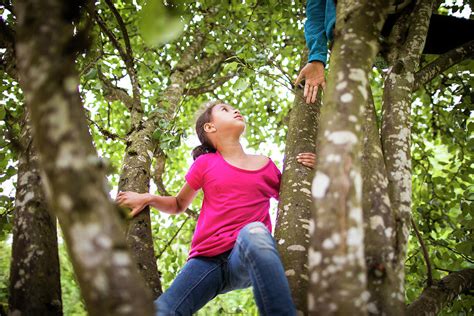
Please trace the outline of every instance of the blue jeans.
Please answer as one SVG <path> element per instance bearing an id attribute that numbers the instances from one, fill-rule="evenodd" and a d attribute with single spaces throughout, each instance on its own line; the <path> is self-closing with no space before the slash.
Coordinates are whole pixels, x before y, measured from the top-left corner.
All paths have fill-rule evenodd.
<path id="1" fill-rule="evenodd" d="M 289 286 L 280 257 L 277 251 L 274 239 L 264 224 L 260 222 L 252 222 L 243 227 L 239 233 L 234 247 L 230 250 L 214 257 L 207 257 L 199 256 L 189 259 L 183 267 L 169 288 L 154 302 L 157 316 L 182 315 L 192 315 L 219 294 L 252 286 L 257 306 L 261 315 L 296 315 L 296 310 L 291 295 Z"/>

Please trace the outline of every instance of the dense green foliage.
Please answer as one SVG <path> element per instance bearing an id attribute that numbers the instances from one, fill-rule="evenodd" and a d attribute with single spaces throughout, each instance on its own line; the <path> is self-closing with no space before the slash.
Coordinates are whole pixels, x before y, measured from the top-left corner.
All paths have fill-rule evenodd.
<path id="1" fill-rule="evenodd" d="M 235 1 L 208 1 L 181 3 L 171 9 L 159 9 L 172 21 L 176 21 L 176 15 L 182 14 L 184 29 L 180 32 L 180 23 L 172 22 L 177 38 L 166 44 L 161 43 L 169 38 L 158 32 L 147 34 L 148 16 L 139 14 L 144 1 L 116 1 L 116 6 L 127 28 L 141 92 L 140 97 L 146 118 L 154 111 L 163 112 L 167 109 L 157 107 L 170 80 L 171 71 L 177 64 L 184 49 L 194 40 L 193 34 L 197 29 L 208 37 L 204 50 L 204 56 L 212 56 L 228 50 L 232 56 L 225 63 L 189 84 L 187 91 L 212 84 L 215 79 L 231 75 L 231 79 L 210 93 L 199 95 L 184 94 L 173 121 L 157 121 L 154 137 L 158 138 L 167 157 L 163 184 L 171 194 L 177 193 L 182 185 L 186 171 L 192 161 L 190 151 L 196 143 L 193 127 L 195 115 L 203 101 L 219 98 L 239 108 L 247 121 L 246 143 L 248 150 L 273 157 L 283 157 L 287 118 L 292 102 L 291 82 L 296 77 L 304 44 L 303 28 L 304 4 L 296 0 L 290 5 L 283 1 L 251 1 L 245 4 Z M 413 216 L 429 251 L 435 280 L 445 276 L 447 272 L 474 266 L 472 230 L 474 226 L 473 210 L 474 190 L 473 85 L 472 62 L 465 62 L 454 67 L 416 93 L 412 108 Z M 102 76 L 132 94 L 125 64 L 107 36 L 95 25 L 91 31 L 93 42 L 87 53 L 79 57 L 77 65 L 81 78 L 81 92 L 95 146 L 100 156 L 109 161 L 112 167 L 110 173 L 111 199 L 116 190 L 125 148 L 125 139 L 130 127 L 130 115 L 124 103 L 108 99 Z M 8 282 L 17 152 L 11 139 L 19 134 L 19 120 L 24 107 L 22 95 L 17 83 L 0 71 L 0 130 L 0 178 L 3 183 L 0 194 L 0 304 L 5 306 L 8 296 Z M 151 213 L 154 245 L 162 278 L 163 290 L 167 289 L 186 260 L 196 222 L 186 215 L 168 216 L 155 210 Z M 248 315 L 257 313 L 252 291 L 248 288 L 218 296 L 200 311 L 199 315 L 241 313 Z M 417 238 L 412 231 L 407 257 L 406 292 L 408 303 L 416 298 L 426 284 L 426 267 Z M 62 295 L 65 315 L 86 315 L 64 244 L 60 243 Z M 444 311 L 442 315 L 466 315 L 474 311 L 472 296 L 462 295 Z M 125 43 L 119 25 L 108 7 L 100 3 L 100 16 L 121 44 Z M 374 69 L 373 87 L 376 104 L 380 111 L 383 71 Z M 15 18 L 6 10 L 0 9 L 8 24 L 13 26 Z M 200 193 L 191 208 L 198 211 L 202 198 Z M 144 34 L 155 46 L 151 47 L 142 40 Z M 428 56 L 424 63 L 431 61 L 433 56 Z M 282 168 L 282 161 L 276 160 L 277 165 Z M 198 55 L 194 62 L 200 63 Z"/>

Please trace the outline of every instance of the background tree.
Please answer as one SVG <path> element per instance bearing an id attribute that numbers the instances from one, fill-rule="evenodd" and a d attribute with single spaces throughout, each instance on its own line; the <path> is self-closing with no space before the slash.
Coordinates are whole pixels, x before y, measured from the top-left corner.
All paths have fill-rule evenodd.
<path id="1" fill-rule="evenodd" d="M 19 121 L 20 129 L 18 135 L 16 129 L 9 125 L 6 136 L 10 142 L 18 163 L 16 199 L 12 233 L 12 256 L 9 279 L 9 305 L 11 310 L 27 314 L 41 314 L 62 315 L 62 304 L 60 282 L 56 222 L 56 218 L 47 208 L 45 196 L 41 181 L 38 152 L 33 144 L 29 116 L 25 110 Z M 2 22 L 2 46 L 7 49 L 4 55 L 4 61 L 7 68 L 6 72 L 13 80 L 18 81 L 16 66 L 15 49 L 15 32 L 12 27 Z M 14 120 L 9 114 L 5 113 L 11 125 Z"/>

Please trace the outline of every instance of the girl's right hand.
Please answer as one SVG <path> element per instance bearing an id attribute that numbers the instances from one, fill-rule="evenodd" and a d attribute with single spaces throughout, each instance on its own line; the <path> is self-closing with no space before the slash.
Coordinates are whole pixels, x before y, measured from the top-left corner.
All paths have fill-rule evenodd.
<path id="1" fill-rule="evenodd" d="M 119 205 L 131 208 L 130 216 L 131 214 L 132 218 L 142 211 L 148 204 L 148 194 L 146 193 L 141 194 L 139 193 L 128 191 L 123 192 L 118 192 L 116 199 L 116 201 Z"/>
<path id="2" fill-rule="evenodd" d="M 306 153 L 299 153 L 297 156 L 297 161 L 302 164 L 312 169 L 313 169 L 316 163 L 316 156 L 314 153 L 308 152 L 304 152 Z"/>

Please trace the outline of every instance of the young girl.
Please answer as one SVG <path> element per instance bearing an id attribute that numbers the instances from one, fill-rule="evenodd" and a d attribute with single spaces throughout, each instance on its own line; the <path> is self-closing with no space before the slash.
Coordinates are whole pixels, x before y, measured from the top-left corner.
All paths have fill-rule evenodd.
<path id="1" fill-rule="evenodd" d="M 208 103 L 196 123 L 196 131 L 201 144 L 192 151 L 194 161 L 185 177 L 186 182 L 176 197 L 159 196 L 129 192 L 119 192 L 116 199 L 119 204 L 130 207 L 133 217 L 148 205 L 169 214 L 178 214 L 185 211 L 202 187 L 204 194 L 204 198 L 191 245 L 191 249 L 186 263 L 170 286 L 155 302 L 158 315 L 192 315 L 219 294 L 252 286 L 257 306 L 261 315 L 296 315 L 295 308 L 288 283 L 275 242 L 271 234 L 272 228 L 269 211 L 269 201 L 271 197 L 278 199 L 281 173 L 271 159 L 267 156 L 246 154 L 238 140 L 245 129 L 245 120 L 238 110 L 219 100 Z M 315 155 L 311 153 L 298 154 L 297 160 L 305 166 L 313 168 L 315 161 Z"/>

